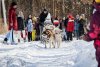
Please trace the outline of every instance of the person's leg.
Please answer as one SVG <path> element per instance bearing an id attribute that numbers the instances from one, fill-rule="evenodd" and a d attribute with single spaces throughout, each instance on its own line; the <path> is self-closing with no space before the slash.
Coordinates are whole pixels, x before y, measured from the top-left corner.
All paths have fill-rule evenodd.
<path id="1" fill-rule="evenodd" d="M 22 31 L 23 35 L 23 41 L 25 42 L 26 39 L 25 30 Z"/>
<path id="2" fill-rule="evenodd" d="M 30 42 L 30 32 L 28 32 L 28 42 Z"/>
<path id="3" fill-rule="evenodd" d="M 14 42 L 14 38 L 15 32 L 16 31 L 12 30 L 12 42 Z"/>
<path id="4" fill-rule="evenodd" d="M 77 30 L 73 31 L 75 32 L 75 36 L 77 39 Z"/>
<path id="5" fill-rule="evenodd" d="M 18 31 L 18 42 L 20 42 L 21 36 L 20 37 L 21 31 Z"/>
<path id="6" fill-rule="evenodd" d="M 21 37 L 21 33 L 18 34 L 18 31 L 14 30 L 13 33 L 14 31 L 13 36 L 15 44 L 16 43 L 18 43 L 18 37 L 22 38 Z M 21 32 L 21 31 L 20 30 L 20 32 Z"/>
<path id="7" fill-rule="evenodd" d="M 98 63 L 98 67 L 100 67 L 100 47 L 97 47 L 96 50 L 96 59 Z"/>
<path id="8" fill-rule="evenodd" d="M 42 37 L 41 38 L 43 30 L 43 26 L 38 27 L 40 28 L 40 41 Z"/>
<path id="9" fill-rule="evenodd" d="M 70 39 L 72 42 L 73 39 L 72 32 L 70 32 Z"/>
<path id="10" fill-rule="evenodd" d="M 30 41 L 32 41 L 32 32 L 30 32 Z"/>
<path id="11" fill-rule="evenodd" d="M 67 38 L 66 34 L 66 30 L 64 28 L 64 40 L 68 39 Z"/>
<path id="12" fill-rule="evenodd" d="M 70 36 L 70 32 L 67 32 L 67 41 L 69 41 Z"/>
<path id="13" fill-rule="evenodd" d="M 79 37 L 78 30 L 76 30 L 76 38 L 78 41 Z"/>
<path id="14" fill-rule="evenodd" d="M 7 42 L 10 37 L 11 32 L 12 34 L 11 30 L 6 34 L 6 38 L 5 36 L 3 43 L 7 43 Z"/>

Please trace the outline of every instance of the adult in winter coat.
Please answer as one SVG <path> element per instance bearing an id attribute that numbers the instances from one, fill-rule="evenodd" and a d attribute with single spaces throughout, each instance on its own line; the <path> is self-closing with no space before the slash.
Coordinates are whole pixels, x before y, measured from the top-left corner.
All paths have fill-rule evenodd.
<path id="1" fill-rule="evenodd" d="M 40 40 L 40 35 L 39 37 L 40 33 L 39 24 L 39 19 L 38 17 L 35 25 L 36 33 L 36 41 Z"/>
<path id="2" fill-rule="evenodd" d="M 46 18 L 48 14 L 48 12 L 45 8 L 41 14 L 40 13 L 39 20 L 40 26 L 44 26 L 44 23 Z"/>
<path id="3" fill-rule="evenodd" d="M 98 63 L 98 67 L 100 67 L 100 0 L 94 0 L 96 1 L 94 5 L 94 6 L 96 10 L 96 11 L 92 16 L 90 24 L 90 32 L 89 30 L 88 34 L 87 34 L 82 38 L 86 41 L 94 41 L 94 45 L 96 50 L 96 59 Z"/>
<path id="4" fill-rule="evenodd" d="M 84 35 L 84 18 L 83 20 L 82 16 L 80 16 L 79 25 L 79 36 L 82 37 L 80 36 Z"/>
<path id="5" fill-rule="evenodd" d="M 22 11 L 19 11 L 19 13 L 17 17 L 18 26 L 18 30 L 20 30 L 20 31 L 24 30 L 24 16 Z"/>
<path id="6" fill-rule="evenodd" d="M 79 37 L 79 15 L 77 15 L 75 20 L 74 23 L 74 30 L 75 36 L 77 39 L 78 41 Z"/>
<path id="7" fill-rule="evenodd" d="M 29 17 L 27 26 L 28 36 L 28 40 L 29 42 L 32 41 L 32 35 L 33 27 L 32 20 L 32 16 L 30 14 Z"/>
<path id="8" fill-rule="evenodd" d="M 41 40 L 41 36 L 43 31 L 44 24 L 49 23 L 47 22 L 51 23 L 51 16 L 49 12 L 48 12 L 45 8 L 41 14 L 40 14 L 39 18 L 39 22 L 40 34 L 40 38 Z"/>
<path id="9" fill-rule="evenodd" d="M 17 18 L 16 13 L 17 3 L 16 2 L 12 2 L 10 7 L 8 17 L 9 21 L 8 25 L 10 26 L 8 26 L 10 31 L 11 30 L 13 29 L 12 34 L 12 42 L 14 42 L 14 39 L 13 32 L 16 32 L 18 30 L 17 23 Z M 7 42 L 8 40 L 8 38 L 6 38 L 5 37 L 4 42 Z M 15 36 L 15 33 L 14 34 Z"/>
<path id="10" fill-rule="evenodd" d="M 17 17 L 17 20 L 18 24 L 17 22 L 18 26 L 18 36 L 19 34 L 18 38 L 18 42 L 26 40 L 25 39 L 25 30 L 24 32 L 25 27 L 24 20 L 24 16 L 22 11 L 19 11 L 19 13 Z"/>
<path id="11" fill-rule="evenodd" d="M 67 41 L 71 40 L 72 42 L 73 39 L 72 34 L 74 30 L 74 17 L 71 15 L 69 15 L 69 18 L 66 29 L 67 31 Z"/>

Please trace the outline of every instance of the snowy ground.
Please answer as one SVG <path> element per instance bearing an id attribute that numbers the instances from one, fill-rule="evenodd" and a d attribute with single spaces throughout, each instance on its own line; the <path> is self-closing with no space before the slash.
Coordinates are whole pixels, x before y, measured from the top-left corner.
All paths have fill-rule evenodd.
<path id="1" fill-rule="evenodd" d="M 84 41 L 80 40 L 75 40 L 72 42 L 63 42 L 61 46 L 61 48 L 49 49 L 45 49 L 43 44 L 42 44 L 39 42 L 34 42 L 26 43 L 15 45 L 5 45 L 1 43 L 0 44 L 0 67 L 97 67 L 97 63 L 95 59 L 95 50 L 93 46 L 93 42 L 88 43 Z M 3 35 L 0 35 L 0 41 L 2 41 L 4 37 Z"/>

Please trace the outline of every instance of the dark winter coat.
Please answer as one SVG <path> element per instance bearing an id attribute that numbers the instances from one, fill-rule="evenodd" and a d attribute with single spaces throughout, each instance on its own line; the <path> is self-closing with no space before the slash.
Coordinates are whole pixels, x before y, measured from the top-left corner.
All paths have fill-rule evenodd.
<path id="1" fill-rule="evenodd" d="M 15 10 L 12 6 L 9 10 L 9 17 L 8 15 L 9 19 L 9 29 L 10 31 L 13 27 L 13 30 L 18 30 L 17 26 L 18 28 L 17 23 L 17 19 L 16 12 L 16 8 Z M 13 24 L 12 26 L 10 25 Z"/>
<path id="2" fill-rule="evenodd" d="M 74 23 L 75 27 L 74 25 L 74 30 L 77 30 L 78 32 L 79 28 L 79 19 L 75 19 Z"/>
<path id="3" fill-rule="evenodd" d="M 79 21 L 79 32 L 82 32 L 84 35 L 84 21 L 85 20 L 81 19 Z"/>
<path id="4" fill-rule="evenodd" d="M 66 27 L 68 22 L 68 18 L 63 21 L 64 23 L 65 28 Z"/>
<path id="5" fill-rule="evenodd" d="M 49 13 L 44 14 L 46 13 L 42 12 L 39 17 L 39 22 L 42 27 L 44 24 L 44 22 L 48 14 Z"/>
<path id="6" fill-rule="evenodd" d="M 18 30 L 24 30 L 24 21 L 22 17 L 17 17 L 18 26 Z"/>

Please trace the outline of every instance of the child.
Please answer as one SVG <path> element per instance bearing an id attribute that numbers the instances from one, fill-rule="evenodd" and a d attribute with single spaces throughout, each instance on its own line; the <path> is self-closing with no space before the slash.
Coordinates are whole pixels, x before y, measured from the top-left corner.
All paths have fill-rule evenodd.
<path id="1" fill-rule="evenodd" d="M 27 25 L 28 37 L 28 42 L 32 41 L 32 36 L 33 26 L 32 21 L 32 17 L 33 16 L 29 15 L 28 24 Z"/>
<path id="2" fill-rule="evenodd" d="M 96 11 L 92 16 L 90 26 L 90 32 L 89 30 L 88 34 L 87 34 L 82 38 L 86 41 L 94 41 L 94 45 L 96 50 L 96 59 L 98 63 L 98 67 L 100 67 L 100 0 L 95 0 L 94 6 L 96 10 Z"/>

